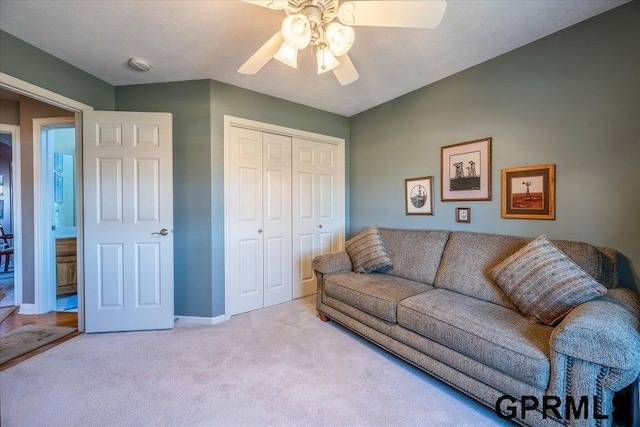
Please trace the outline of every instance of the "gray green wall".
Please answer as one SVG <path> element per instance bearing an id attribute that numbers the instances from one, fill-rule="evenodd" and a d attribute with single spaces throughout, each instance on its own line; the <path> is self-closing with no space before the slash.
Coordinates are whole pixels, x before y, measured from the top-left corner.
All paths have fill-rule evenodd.
<path id="1" fill-rule="evenodd" d="M 100 109 L 173 112 L 174 119 L 174 157 L 176 269 L 176 314 L 209 317 L 224 313 L 223 184 L 223 114 L 345 138 L 347 142 L 347 228 L 351 235 L 372 224 L 411 228 L 460 229 L 532 236 L 545 233 L 554 238 L 576 239 L 618 248 L 629 262 L 623 276 L 629 284 L 640 263 L 640 178 L 635 164 L 640 158 L 640 100 L 639 3 L 633 2 L 349 119 L 210 80 L 119 87 L 115 88 L 6 33 L 0 31 L 0 71 Z M 484 137 L 493 136 L 493 201 L 486 202 L 439 203 L 440 146 Z M 513 220 L 500 219 L 500 168 L 549 163 L 557 164 L 557 219 L 553 221 Z M 435 174 L 435 217 L 408 217 L 404 215 L 403 186 L 404 178 Z M 472 224 L 455 224 L 453 217 L 456 206 L 472 207 Z"/>
<path id="2" fill-rule="evenodd" d="M 350 121 L 351 139 L 351 235 L 373 224 L 393 227 L 462 230 L 531 236 L 546 234 L 551 238 L 581 240 L 618 249 L 632 265 L 623 265 L 622 278 L 628 285 L 638 281 L 637 272 L 640 267 L 640 124 L 640 3 L 632 2 L 399 98 L 352 117 Z M 440 147 L 484 137 L 493 137 L 493 200 L 488 202 L 440 202 Z M 501 168 L 556 163 L 556 221 L 500 219 Z M 434 175 L 435 216 L 406 216 L 404 212 L 404 178 Z M 471 207 L 471 224 L 459 224 L 454 221 L 455 207 Z"/>
<path id="3" fill-rule="evenodd" d="M 0 71 L 12 76 L 67 97 L 102 110 L 113 110 L 115 101 L 114 94 L 114 87 L 103 81 L 5 32 L 0 30 Z"/>
<path id="4" fill-rule="evenodd" d="M 223 163 L 224 139 L 223 118 L 225 114 L 348 139 L 349 127 L 347 118 L 300 105 L 211 80 L 116 87 L 116 109 L 135 111 L 162 111 L 173 113 L 174 148 L 175 312 L 179 315 L 213 317 L 224 314 L 224 208 Z"/>
<path id="5" fill-rule="evenodd" d="M 212 317 L 212 304 L 211 229 L 211 179 L 210 162 L 211 124 L 209 84 L 207 80 L 184 82 L 125 86 L 116 88 L 116 109 L 127 111 L 169 112 L 173 114 L 174 219 L 174 264 L 175 314 L 203 317 Z"/>

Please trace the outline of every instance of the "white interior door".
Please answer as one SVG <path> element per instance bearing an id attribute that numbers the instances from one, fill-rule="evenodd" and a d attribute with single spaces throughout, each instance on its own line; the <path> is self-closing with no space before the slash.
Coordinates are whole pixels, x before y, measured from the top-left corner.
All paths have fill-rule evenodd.
<path id="1" fill-rule="evenodd" d="M 292 273 L 291 186 L 291 137 L 267 133 L 263 133 L 263 204 L 264 254 L 264 307 L 281 303 L 292 299 Z"/>
<path id="2" fill-rule="evenodd" d="M 86 332 L 122 331 L 172 328 L 174 324 L 173 247 L 172 116 L 167 113 L 144 113 L 91 111 L 83 114 L 84 240 L 85 286 L 85 306 Z"/>
<path id="3" fill-rule="evenodd" d="M 264 263 L 263 244 L 263 177 L 262 168 L 263 146 L 262 132 L 238 127 L 231 127 L 229 161 L 230 167 L 228 185 L 231 196 L 228 200 L 229 213 L 226 224 L 228 236 L 226 249 L 233 261 L 227 268 L 226 275 L 231 284 L 230 306 L 226 310 L 232 314 L 235 314 L 262 308 L 264 299 L 263 278 Z"/>

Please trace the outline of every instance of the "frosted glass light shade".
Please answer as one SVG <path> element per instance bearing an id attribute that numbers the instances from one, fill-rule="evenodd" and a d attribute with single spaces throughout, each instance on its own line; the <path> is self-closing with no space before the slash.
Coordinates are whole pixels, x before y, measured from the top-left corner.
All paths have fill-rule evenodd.
<path id="1" fill-rule="evenodd" d="M 337 59 L 331 52 L 328 48 L 324 48 L 317 51 L 318 75 L 331 70 L 341 64 Z"/>
<path id="2" fill-rule="evenodd" d="M 290 15 L 285 18 L 282 24 L 282 33 L 284 38 L 288 44 L 297 49 L 304 49 L 309 45 L 311 38 L 311 27 L 308 18 L 302 14 L 297 14 L 293 15 Z"/>
<path id="3" fill-rule="evenodd" d="M 347 53 L 353 45 L 355 38 L 355 33 L 352 27 L 342 25 L 336 22 L 332 22 L 326 29 L 326 39 L 332 53 L 336 56 L 341 56 Z"/>
<path id="4" fill-rule="evenodd" d="M 297 59 L 298 49 L 290 45 L 285 41 L 284 41 L 279 49 L 274 56 L 274 58 L 287 65 L 293 68 L 297 68 Z"/>

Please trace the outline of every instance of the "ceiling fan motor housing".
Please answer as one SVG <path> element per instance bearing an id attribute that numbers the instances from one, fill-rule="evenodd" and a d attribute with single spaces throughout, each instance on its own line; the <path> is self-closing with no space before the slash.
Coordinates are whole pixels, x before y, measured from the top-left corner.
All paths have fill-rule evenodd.
<path id="1" fill-rule="evenodd" d="M 309 21 L 311 32 L 311 40 L 310 44 L 318 48 L 322 48 L 326 44 L 324 40 L 324 28 L 337 16 L 339 7 L 339 0 L 289 0 L 288 5 L 285 11 L 288 15 L 295 14 L 302 14 L 306 16 Z"/>
<path id="2" fill-rule="evenodd" d="M 337 16 L 339 7 L 339 0 L 289 0 L 286 10 L 286 14 L 298 13 L 302 13 L 308 16 L 311 21 L 311 18 L 307 12 L 313 9 L 319 11 L 321 23 L 325 24 L 331 21 Z"/>
<path id="3" fill-rule="evenodd" d="M 318 30 L 322 25 L 326 25 L 336 17 L 338 13 L 339 4 L 339 0 L 289 0 L 289 5 L 286 10 L 286 14 L 297 14 L 299 13 L 305 15 L 311 23 L 311 27 L 314 32 Z"/>

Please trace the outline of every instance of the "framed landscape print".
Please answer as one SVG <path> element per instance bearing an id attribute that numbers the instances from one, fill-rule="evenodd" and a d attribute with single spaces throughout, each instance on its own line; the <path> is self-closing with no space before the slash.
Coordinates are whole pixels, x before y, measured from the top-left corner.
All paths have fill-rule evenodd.
<path id="1" fill-rule="evenodd" d="M 433 176 L 424 177 L 405 179 L 405 201 L 406 215 L 433 215 L 433 205 L 432 188 Z"/>
<path id="2" fill-rule="evenodd" d="M 541 219 L 551 220 L 555 219 L 555 164 L 502 169 L 502 190 L 501 213 L 502 218 Z"/>
<path id="3" fill-rule="evenodd" d="M 491 147 L 492 137 L 441 147 L 441 201 L 476 201 L 491 200 Z"/>

